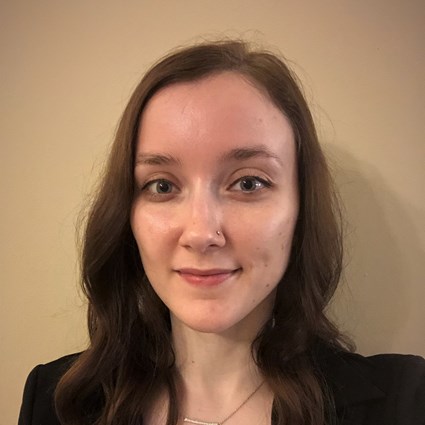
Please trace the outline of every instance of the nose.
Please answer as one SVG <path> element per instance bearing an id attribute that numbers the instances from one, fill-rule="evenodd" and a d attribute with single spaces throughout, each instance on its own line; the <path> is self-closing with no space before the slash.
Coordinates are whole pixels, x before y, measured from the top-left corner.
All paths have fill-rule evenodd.
<path id="1" fill-rule="evenodd" d="M 203 194 L 201 195 L 193 195 L 185 203 L 183 214 L 183 219 L 182 230 L 179 241 L 180 245 L 184 247 L 201 253 L 205 253 L 210 250 L 219 248 L 224 246 L 226 242 L 225 235 L 222 228 L 222 209 L 219 202 L 213 194 L 207 195 Z"/>

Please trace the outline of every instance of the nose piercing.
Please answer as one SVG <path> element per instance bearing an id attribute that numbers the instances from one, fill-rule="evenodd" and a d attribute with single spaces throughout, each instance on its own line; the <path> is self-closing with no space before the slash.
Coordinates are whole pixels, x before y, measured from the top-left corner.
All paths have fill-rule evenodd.
<path id="1" fill-rule="evenodd" d="M 221 232 L 217 230 L 216 233 L 218 235 L 222 234 L 221 233 Z"/>

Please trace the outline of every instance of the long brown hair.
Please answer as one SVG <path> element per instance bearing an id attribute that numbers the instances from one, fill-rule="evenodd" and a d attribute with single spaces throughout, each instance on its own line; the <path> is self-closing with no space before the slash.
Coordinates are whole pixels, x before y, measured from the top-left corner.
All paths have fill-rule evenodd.
<path id="1" fill-rule="evenodd" d="M 326 162 L 319 144 L 312 117 L 296 77 L 281 59 L 267 51 L 256 49 L 244 42 L 232 40 L 200 44 L 175 51 L 153 66 L 146 74 L 133 93 L 121 119 L 106 169 L 86 222 L 82 259 L 82 285 L 89 302 L 88 320 L 90 345 L 77 359 L 58 384 L 56 392 L 56 409 L 63 425 L 140 425 L 143 416 L 160 388 L 166 388 L 169 396 L 168 425 L 175 425 L 179 417 L 177 382 L 167 309 L 152 289 L 146 277 L 129 223 L 134 193 L 134 153 L 140 117 L 147 102 L 160 89 L 171 84 L 196 80 L 212 74 L 227 71 L 238 73 L 253 82 L 289 119 L 296 137 L 300 200 L 300 207 L 289 265 L 278 287 L 272 325 L 265 326 L 252 345 L 253 355 L 268 384 L 274 392 L 273 423 L 289 425 L 324 425 L 332 404 L 322 378 L 315 368 L 312 352 L 319 342 L 343 350 L 345 340 L 323 312 L 338 285 L 342 264 L 342 241 L 339 211 Z"/>

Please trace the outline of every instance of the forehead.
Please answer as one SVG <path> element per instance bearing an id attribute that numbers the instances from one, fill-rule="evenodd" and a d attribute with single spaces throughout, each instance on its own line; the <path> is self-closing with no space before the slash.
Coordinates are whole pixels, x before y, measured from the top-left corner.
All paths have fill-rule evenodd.
<path id="1" fill-rule="evenodd" d="M 236 72 L 225 72 L 206 77 L 196 81 L 173 84 L 162 89 L 151 98 L 143 111 L 140 122 L 137 151 L 146 151 L 162 149 L 173 150 L 183 143 L 188 144 L 194 149 L 198 146 L 219 149 L 247 144 L 278 145 L 272 147 L 281 148 L 288 144 L 293 144 L 293 135 L 291 126 L 285 115 L 277 108 L 264 91 L 256 87 L 250 80 Z"/>

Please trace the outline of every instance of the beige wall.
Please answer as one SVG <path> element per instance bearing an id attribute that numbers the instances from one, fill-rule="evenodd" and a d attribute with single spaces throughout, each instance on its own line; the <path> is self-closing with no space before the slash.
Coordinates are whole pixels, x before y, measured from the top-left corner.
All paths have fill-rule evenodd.
<path id="1" fill-rule="evenodd" d="M 74 241 L 74 229 L 77 215 L 98 172 L 125 101 L 143 71 L 164 52 L 177 45 L 199 39 L 198 35 L 237 34 L 277 47 L 291 60 L 305 84 L 345 202 L 349 233 L 346 278 L 334 309 L 337 321 L 356 338 L 360 352 L 413 352 L 425 355 L 423 302 L 425 298 L 424 145 L 425 7 L 423 1 L 383 0 L 310 0 L 153 0 L 111 1 L 1 0 L 0 5 L 1 54 L 0 169 L 1 200 L 0 221 L 1 385 L 0 425 L 15 424 L 24 379 L 35 364 L 84 348 L 86 341 L 84 326 L 84 302 L 76 292 L 78 271 Z"/>

